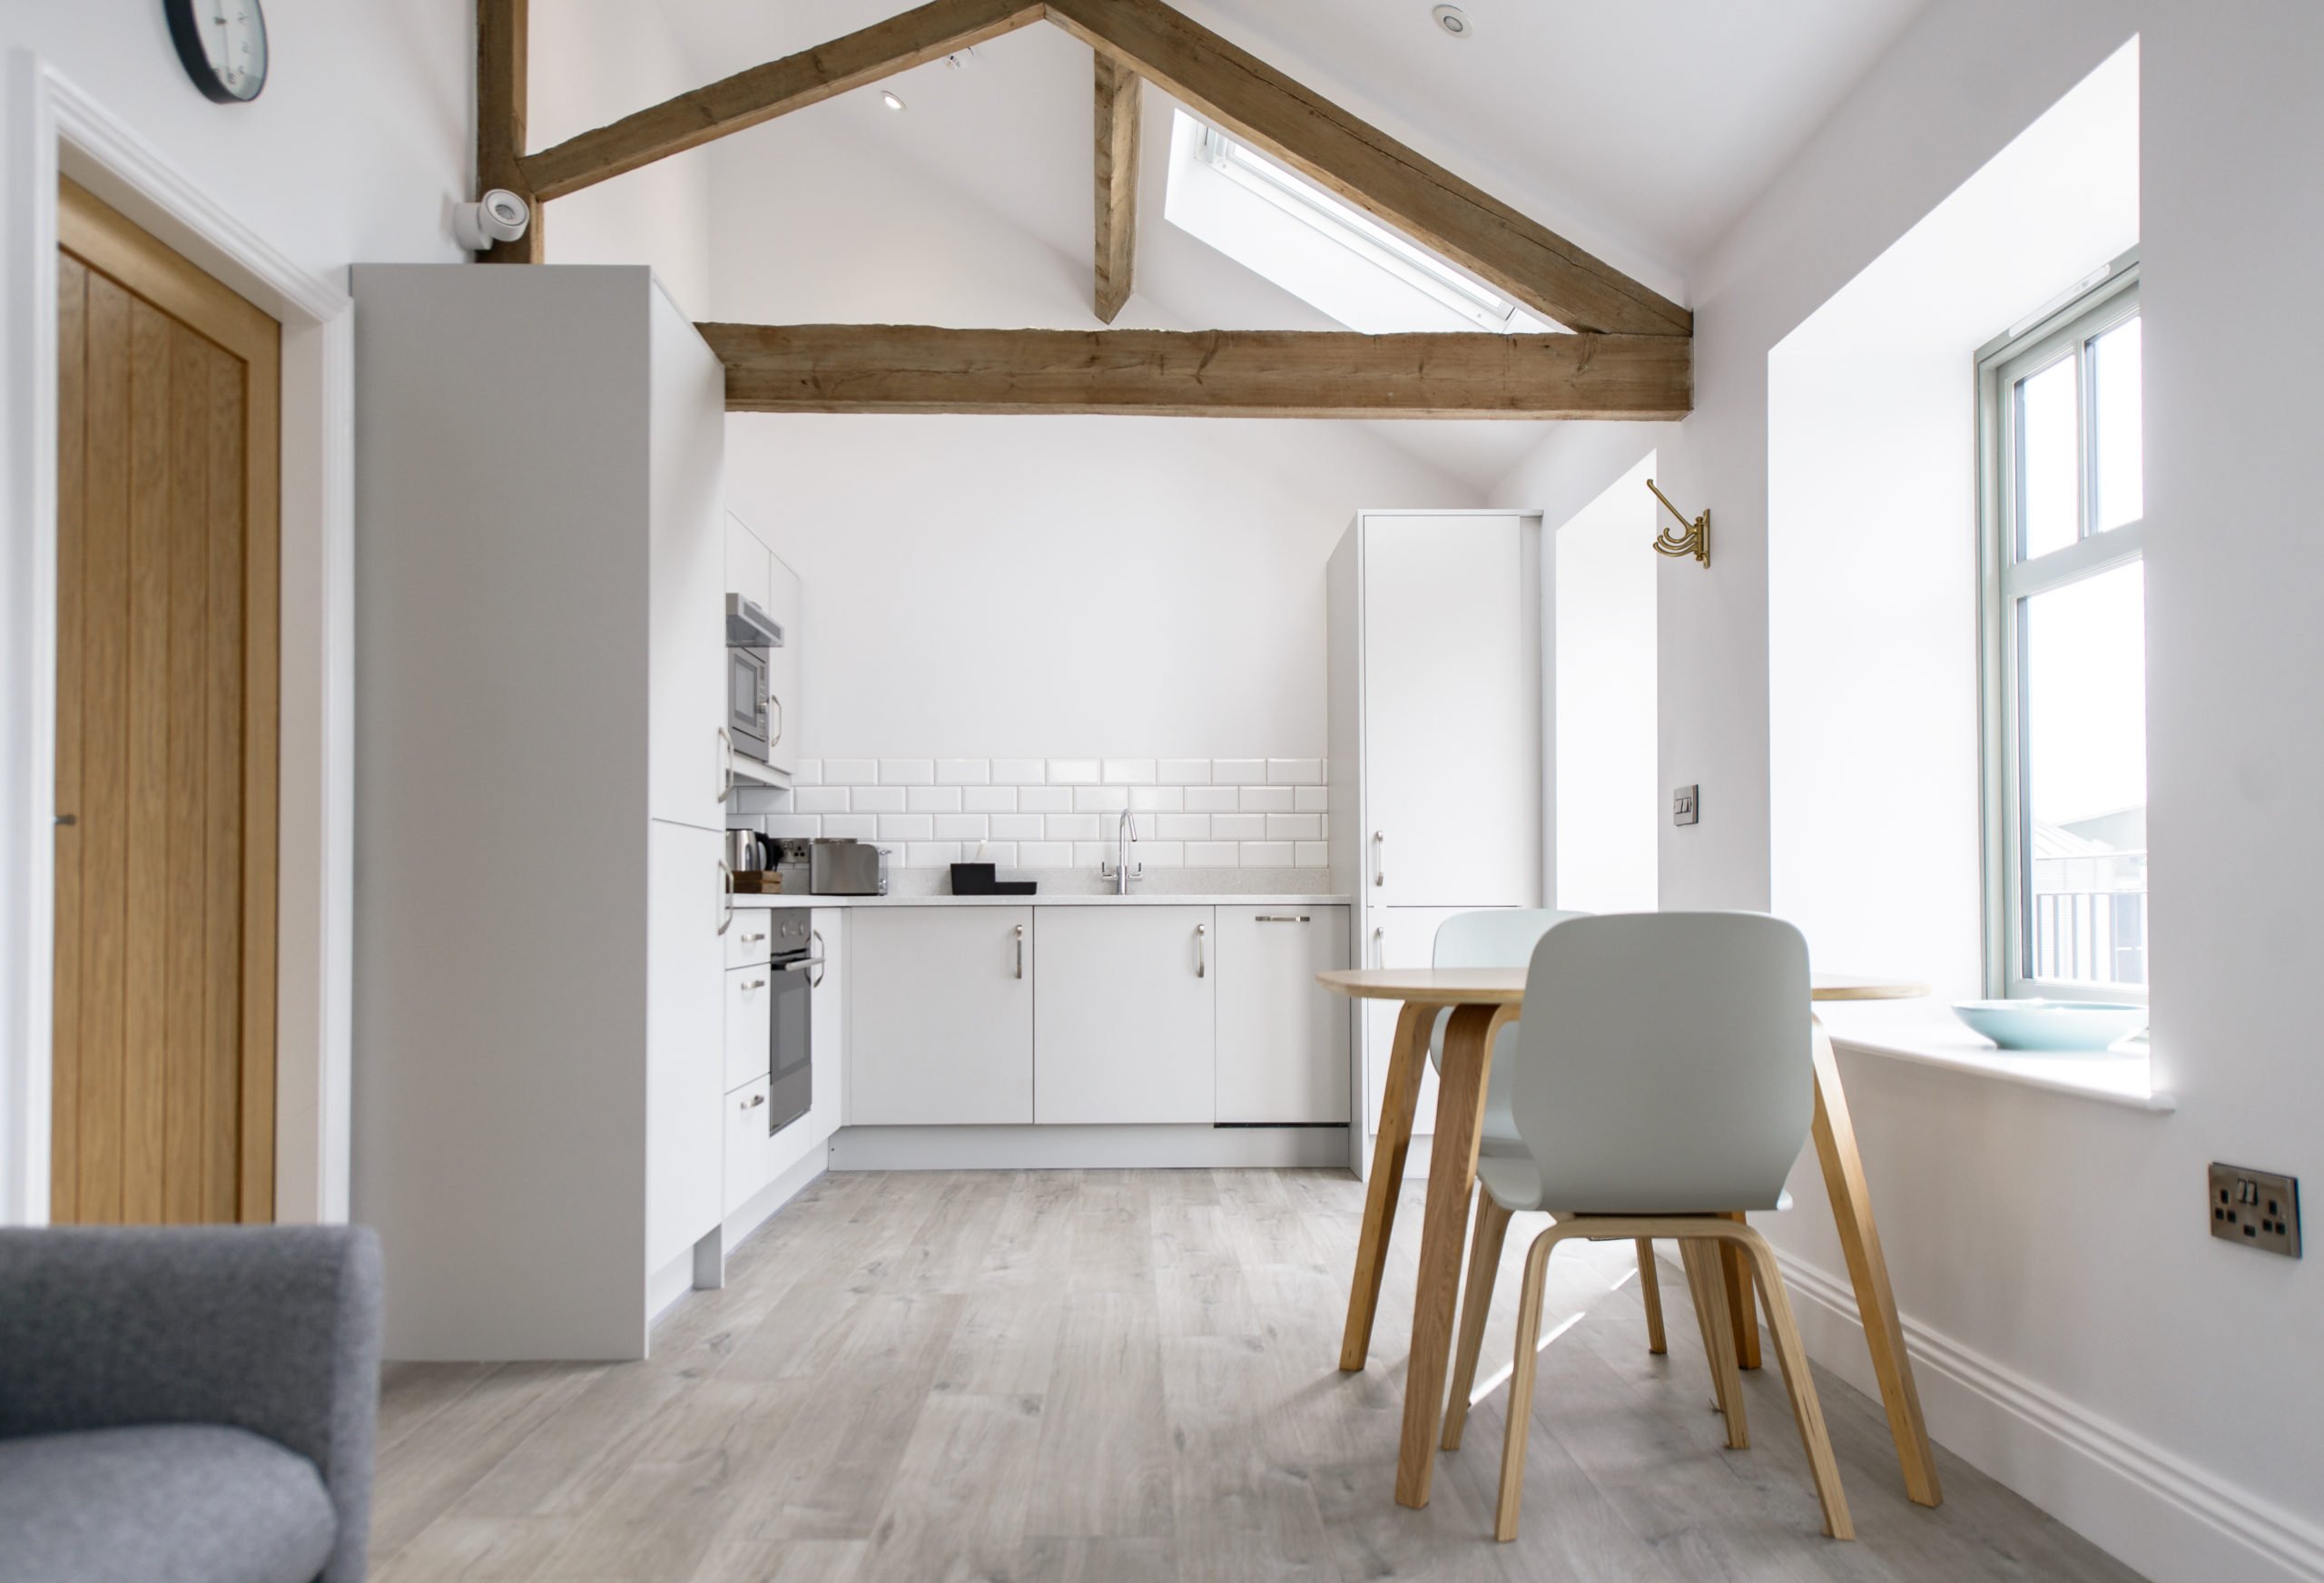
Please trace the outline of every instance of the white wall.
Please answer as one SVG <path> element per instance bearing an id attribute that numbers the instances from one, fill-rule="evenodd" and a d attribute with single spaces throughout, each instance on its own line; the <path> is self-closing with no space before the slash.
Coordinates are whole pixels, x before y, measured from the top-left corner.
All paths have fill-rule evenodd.
<path id="1" fill-rule="evenodd" d="M 662 12 L 615 0 L 565 0 L 533 11 L 529 65 L 528 142 L 534 149 L 546 148 L 701 85 Z M 562 199 L 547 208 L 546 258 L 550 263 L 644 263 L 682 307 L 698 318 L 706 316 L 710 280 L 709 244 L 712 152 L 703 149 L 665 160 Z"/>
<path id="2" fill-rule="evenodd" d="M 803 753 L 815 758 L 911 756 L 1320 757 L 1324 753 L 1324 559 L 1359 506 L 1479 505 L 1475 491 L 1344 422 L 1295 420 L 734 415 L 728 421 L 729 501 L 805 584 Z M 825 105 L 717 145 L 714 306 L 722 320 L 1089 326 L 1089 269 L 846 130 Z M 1133 298 L 1123 322 L 1152 312 Z"/>
<path id="3" fill-rule="evenodd" d="M 1703 782 L 1705 822 L 1661 835 L 1664 904 L 1765 907 L 1769 901 L 1769 352 L 2134 34 L 2141 36 L 2152 814 L 2155 1071 L 2180 1107 L 2164 1118 L 1865 1056 L 1842 1062 L 1900 1304 L 1921 1337 L 1920 1380 L 1935 1434 L 2161 1580 L 2324 1577 L 2324 1440 L 2313 1429 L 2323 1382 L 2324 1272 L 2211 1241 L 2201 1202 L 2206 1161 L 2225 1158 L 2316 1176 L 2324 1082 L 2299 986 L 2318 956 L 2324 871 L 2298 803 L 2324 766 L 2308 683 L 2319 665 L 2324 567 L 2288 549 L 2287 529 L 2324 491 L 2324 400 L 2312 381 L 2324 334 L 2301 310 L 2324 241 L 2323 12 L 2286 0 L 2220 7 L 2110 0 L 1936 0 L 1689 280 L 1698 319 L 1697 409 L 1661 452 L 1666 487 L 1683 507 L 1714 509 L 1713 565 L 1660 568 L 1662 782 Z M 1843 1267 L 1813 1167 L 1793 1180 L 1800 1208 L 1768 1228 L 1819 1293 Z M 1826 1305 L 1808 1302 L 1819 1358 L 1868 1385 L 1861 1343 Z M 1542 463 L 1571 488 L 1591 458 L 1553 455 Z"/>

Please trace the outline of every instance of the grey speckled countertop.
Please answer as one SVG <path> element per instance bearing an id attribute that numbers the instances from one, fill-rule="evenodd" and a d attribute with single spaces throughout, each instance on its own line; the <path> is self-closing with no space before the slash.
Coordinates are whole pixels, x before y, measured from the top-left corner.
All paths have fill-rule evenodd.
<path id="1" fill-rule="evenodd" d="M 1004 870 L 1000 878 L 1034 880 L 1041 887 L 1035 895 L 950 895 L 948 869 L 891 869 L 890 895 L 822 895 L 803 891 L 734 896 L 737 909 L 775 907 L 1108 905 L 1347 905 L 1354 900 L 1348 894 L 1330 892 L 1331 873 L 1324 870 L 1162 869 L 1133 882 L 1130 895 L 1115 895 L 1109 881 L 1087 870 Z"/>

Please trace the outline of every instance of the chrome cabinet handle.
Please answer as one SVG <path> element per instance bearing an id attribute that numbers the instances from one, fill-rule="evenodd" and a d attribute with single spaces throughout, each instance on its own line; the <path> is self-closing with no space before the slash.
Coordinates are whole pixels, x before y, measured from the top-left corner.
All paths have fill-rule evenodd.
<path id="1" fill-rule="evenodd" d="M 1271 915 L 1263 914 L 1256 916 L 1255 921 L 1261 923 L 1294 923 L 1304 924 L 1310 921 L 1310 915 Z"/>
<path id="2" fill-rule="evenodd" d="M 720 937 L 725 935 L 734 921 L 735 909 L 731 885 L 733 871 L 722 857 L 717 862 L 721 876 L 721 889 L 724 910 L 716 932 Z"/>
<path id="3" fill-rule="evenodd" d="M 763 1094 L 754 1094 L 739 1105 L 738 1108 L 745 1111 L 763 1105 L 767 1097 Z"/>
<path id="4" fill-rule="evenodd" d="M 811 938 L 815 951 L 809 963 L 814 969 L 814 975 L 810 981 L 811 989 L 819 988 L 825 976 L 824 943 L 819 931 L 811 929 Z"/>
<path id="5" fill-rule="evenodd" d="M 1374 887 L 1384 887 L 1384 831 L 1375 831 L 1373 839 L 1374 852 Z"/>
<path id="6" fill-rule="evenodd" d="M 774 732 L 769 741 L 769 750 L 781 742 L 784 731 L 785 713 L 781 699 L 770 692 L 768 698 L 775 712 Z"/>
<path id="7" fill-rule="evenodd" d="M 765 988 L 768 981 L 763 978 L 743 982 L 738 988 L 744 992 Z"/>
<path id="8" fill-rule="evenodd" d="M 1026 930 L 1024 924 L 1014 926 L 1015 957 L 1015 977 L 1020 980 L 1024 976 L 1024 945 Z"/>
<path id="9" fill-rule="evenodd" d="M 753 944 L 763 940 L 769 937 L 763 932 L 753 934 L 745 934 L 740 937 L 742 943 L 748 944 Z"/>
<path id="10" fill-rule="evenodd" d="M 722 785 L 715 801 L 723 804 L 728 801 L 734 790 L 733 740 L 728 731 L 722 727 L 717 729 L 715 733 L 721 743 L 721 765 Z"/>
<path id="11" fill-rule="evenodd" d="M 1374 967 L 1384 967 L 1384 927 L 1379 927 L 1374 929 L 1373 937 Z"/>
<path id="12" fill-rule="evenodd" d="M 1206 925 L 1198 924 L 1196 930 L 1196 978 L 1201 978 L 1206 977 Z"/>

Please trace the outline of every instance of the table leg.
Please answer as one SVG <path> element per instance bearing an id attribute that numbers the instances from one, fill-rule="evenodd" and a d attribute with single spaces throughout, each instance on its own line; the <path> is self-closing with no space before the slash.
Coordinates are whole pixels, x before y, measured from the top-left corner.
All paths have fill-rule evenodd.
<path id="1" fill-rule="evenodd" d="M 1942 1493 L 1876 1228 L 1856 1142 L 1828 1036 L 1819 1021 L 1811 1029 L 1816 1083 L 1813 1134 L 1857 1301 L 1860 1316 L 1910 1499 L 1929 1508 L 1941 1504 Z"/>
<path id="2" fill-rule="evenodd" d="M 1462 1006 L 1454 1010 L 1444 1041 L 1409 1356 L 1395 1495 L 1398 1504 L 1416 1509 L 1428 1503 L 1454 1328 L 1461 1272 L 1492 1046 L 1502 1027 L 1516 1016 L 1513 1007 Z"/>
<path id="3" fill-rule="evenodd" d="M 1412 1126 L 1436 1008 L 1407 1004 L 1403 1007 L 1393 1037 L 1339 1362 L 1342 1372 L 1357 1372 L 1365 1366 L 1384 1268 L 1385 1257 L 1407 1160 Z"/>
<path id="4" fill-rule="evenodd" d="M 1721 1243 L 1718 1254 L 1739 1370 L 1756 1370 L 1761 1366 L 1760 1338 L 1757 1318 L 1752 1273 L 1747 1255 L 1738 1244 Z M 1738 1223 L 1747 1223 L 1745 1214 L 1735 1211 L 1725 1217 Z"/>

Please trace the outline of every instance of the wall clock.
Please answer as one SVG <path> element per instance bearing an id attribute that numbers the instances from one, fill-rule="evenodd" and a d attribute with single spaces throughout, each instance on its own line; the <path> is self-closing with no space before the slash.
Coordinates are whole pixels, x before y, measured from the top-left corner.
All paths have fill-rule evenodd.
<path id="1" fill-rule="evenodd" d="M 246 103 L 257 97 L 267 81 L 269 63 L 267 34 L 261 0 L 164 0 L 165 12 L 174 44 L 183 67 L 199 90 L 209 99 L 221 103 Z"/>

